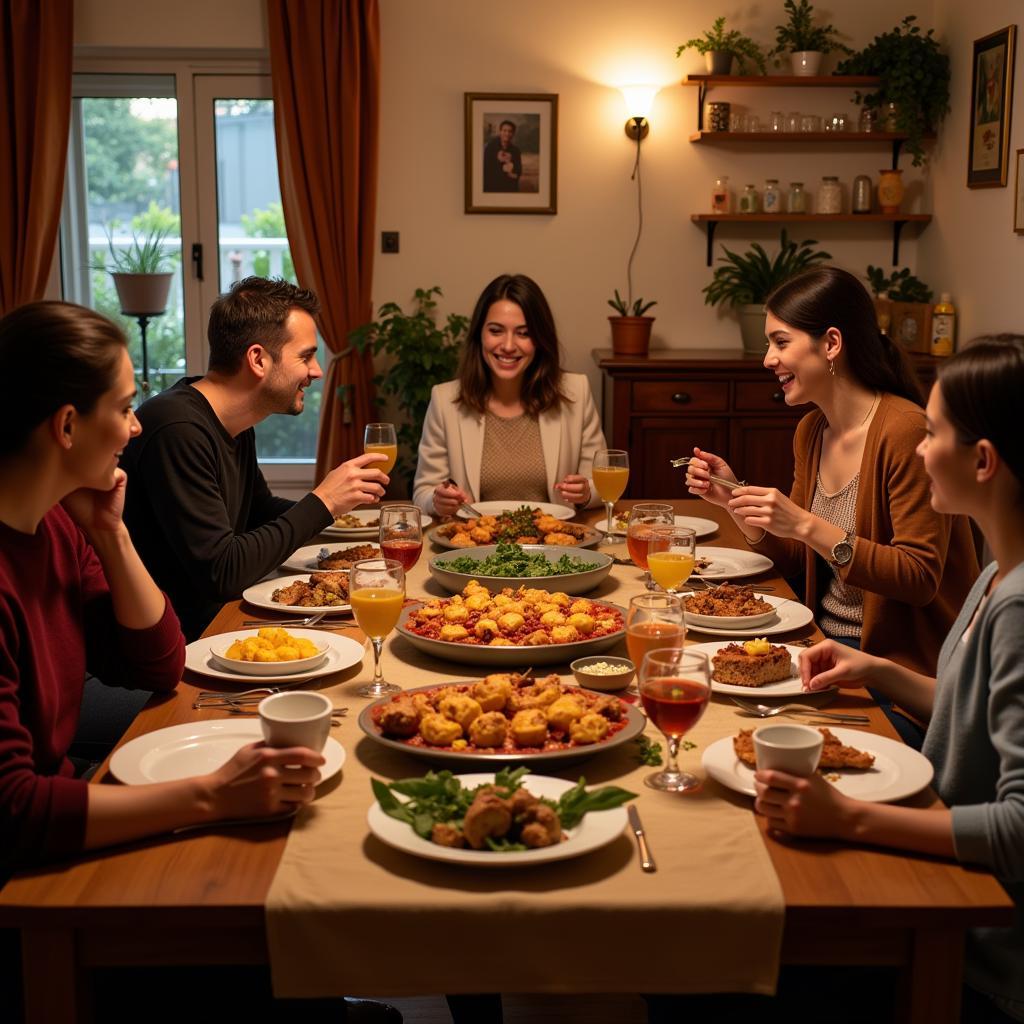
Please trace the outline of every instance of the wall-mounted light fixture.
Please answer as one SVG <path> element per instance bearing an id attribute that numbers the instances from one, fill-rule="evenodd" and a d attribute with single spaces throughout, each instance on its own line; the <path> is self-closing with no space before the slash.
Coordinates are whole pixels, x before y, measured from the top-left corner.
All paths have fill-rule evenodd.
<path id="1" fill-rule="evenodd" d="M 629 138 L 638 142 L 647 136 L 649 129 L 648 116 L 659 87 L 650 85 L 629 85 L 620 87 L 625 101 L 628 118 L 625 124 L 625 132 Z"/>

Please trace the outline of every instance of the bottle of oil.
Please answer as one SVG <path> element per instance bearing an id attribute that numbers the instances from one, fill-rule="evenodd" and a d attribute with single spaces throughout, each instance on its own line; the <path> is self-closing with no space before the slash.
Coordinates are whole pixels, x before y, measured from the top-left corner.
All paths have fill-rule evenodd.
<path id="1" fill-rule="evenodd" d="M 943 292 L 940 296 L 940 302 L 934 306 L 933 313 L 931 347 L 931 353 L 936 356 L 951 356 L 954 350 L 955 328 L 955 310 L 949 293 Z"/>

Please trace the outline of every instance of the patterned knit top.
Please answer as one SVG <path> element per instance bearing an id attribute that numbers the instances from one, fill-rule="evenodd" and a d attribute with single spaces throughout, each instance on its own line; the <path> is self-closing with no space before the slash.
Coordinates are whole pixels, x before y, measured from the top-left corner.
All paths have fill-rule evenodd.
<path id="1" fill-rule="evenodd" d="M 863 620 L 863 590 L 849 586 L 840 578 L 840 568 L 828 563 L 831 575 L 827 589 L 821 599 L 821 613 L 819 617 L 819 626 L 826 635 L 860 638 Z M 834 494 L 826 493 L 818 474 L 811 506 L 811 513 L 850 534 L 855 533 L 859 471 L 844 487 Z"/>
<path id="2" fill-rule="evenodd" d="M 538 420 L 524 413 L 516 417 L 504 418 L 487 411 L 486 415 L 481 459 L 480 500 L 521 500 L 529 502 L 546 502 L 549 498 L 546 476 L 546 468 Z"/>

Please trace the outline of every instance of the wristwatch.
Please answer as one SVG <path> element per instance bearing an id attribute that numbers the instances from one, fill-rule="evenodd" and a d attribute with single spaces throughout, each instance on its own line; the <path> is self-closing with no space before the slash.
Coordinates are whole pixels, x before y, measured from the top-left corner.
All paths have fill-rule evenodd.
<path id="1" fill-rule="evenodd" d="M 830 564 L 837 566 L 844 566 L 852 560 L 853 554 L 853 543 L 855 536 L 852 532 L 847 532 L 844 538 L 835 544 L 831 550 Z"/>

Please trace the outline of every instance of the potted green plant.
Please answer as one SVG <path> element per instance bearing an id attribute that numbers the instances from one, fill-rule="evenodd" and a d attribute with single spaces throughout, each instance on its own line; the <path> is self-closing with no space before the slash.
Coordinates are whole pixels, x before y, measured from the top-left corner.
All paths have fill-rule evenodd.
<path id="1" fill-rule="evenodd" d="M 911 273 L 910 268 L 903 268 L 887 276 L 882 268 L 868 265 L 866 275 L 872 292 L 880 329 L 905 346 L 908 350 L 927 353 L 930 349 L 933 290 Z"/>
<path id="2" fill-rule="evenodd" d="M 146 232 L 141 238 L 133 233 L 131 244 L 126 247 L 114 247 L 113 226 L 107 232 L 111 264 L 101 261 L 94 264 L 95 268 L 110 273 L 116 289 L 122 312 L 127 315 L 148 317 L 160 315 L 166 310 L 174 263 L 174 254 L 165 252 L 164 246 L 170 231 L 170 226 L 159 227 Z"/>
<path id="3" fill-rule="evenodd" d="M 718 259 L 723 265 L 715 269 L 711 282 L 703 289 L 706 305 L 726 305 L 738 311 L 744 351 L 761 353 L 764 348 L 764 304 L 770 294 L 779 286 L 797 274 L 832 258 L 829 253 L 815 250 L 816 240 L 790 241 L 784 228 L 780 236 L 780 251 L 771 259 L 759 243 L 752 243 L 749 252 L 739 254 L 722 247 L 726 255 Z"/>
<path id="4" fill-rule="evenodd" d="M 781 65 L 778 54 L 789 53 L 793 74 L 799 76 L 813 76 L 818 74 L 823 56 L 831 51 L 840 51 L 850 55 L 853 51 L 837 39 L 838 31 L 831 25 L 815 25 L 812 19 L 813 7 L 808 0 L 784 0 L 784 6 L 789 20 L 784 24 L 776 26 L 776 45 L 768 55 L 776 57 L 775 66 Z"/>
<path id="5" fill-rule="evenodd" d="M 647 355 L 652 327 L 655 318 L 645 315 L 648 310 L 658 303 L 654 301 L 645 302 L 641 297 L 633 301 L 631 295 L 624 301 L 616 288 L 613 298 L 608 300 L 608 305 L 615 309 L 618 315 L 608 317 L 612 333 L 613 354 L 626 356 Z"/>
<path id="6" fill-rule="evenodd" d="M 907 134 L 906 149 L 912 155 L 914 167 L 924 162 L 923 137 L 935 131 L 949 109 L 950 63 L 948 55 L 942 53 L 931 29 L 924 34 L 915 23 L 916 16 L 908 16 L 892 31 L 879 35 L 866 47 L 842 62 L 837 69 L 837 74 L 879 76 L 880 82 L 878 90 L 855 97 L 866 106 L 885 112 L 892 129 Z"/>
<path id="7" fill-rule="evenodd" d="M 406 419 L 398 428 L 397 437 L 401 454 L 395 468 L 411 489 L 416 467 L 416 456 L 432 387 L 455 377 L 461 349 L 469 324 L 468 317 L 450 313 L 442 326 L 437 323 L 436 296 L 442 296 L 441 288 L 435 286 L 428 289 L 415 289 L 413 313 L 407 315 L 396 302 L 386 303 L 378 309 L 378 319 L 357 328 L 349 333 L 349 340 L 359 353 L 368 349 L 376 356 L 383 354 L 390 358 L 387 370 L 376 375 L 374 382 L 379 394 L 392 399 L 396 408 L 402 410 Z"/>
<path id="8" fill-rule="evenodd" d="M 725 16 L 716 18 L 711 29 L 706 31 L 703 36 L 691 39 L 677 48 L 676 57 L 680 57 L 685 50 L 692 48 L 705 57 L 708 74 L 716 75 L 727 75 L 731 73 L 732 61 L 736 59 L 741 74 L 746 74 L 748 61 L 756 67 L 762 75 L 766 73 L 765 58 L 759 46 L 750 38 L 735 30 L 724 32 Z"/>

